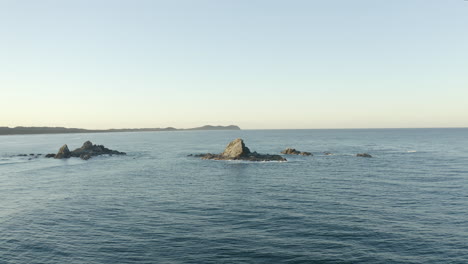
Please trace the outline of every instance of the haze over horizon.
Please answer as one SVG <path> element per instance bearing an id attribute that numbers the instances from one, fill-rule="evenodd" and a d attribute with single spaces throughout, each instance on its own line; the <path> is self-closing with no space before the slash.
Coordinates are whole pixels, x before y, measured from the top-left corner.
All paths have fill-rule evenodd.
<path id="1" fill-rule="evenodd" d="M 212 0 L 148 1 L 32 1 L 0 1 L 0 126 L 55 126 L 90 129 L 166 127 L 187 128 L 209 125 L 237 125 L 243 129 L 326 128 L 468 127 L 468 2 L 460 0 L 441 1 L 437 0 L 389 1 L 360 0 L 316 1 L 216 1 Z"/>

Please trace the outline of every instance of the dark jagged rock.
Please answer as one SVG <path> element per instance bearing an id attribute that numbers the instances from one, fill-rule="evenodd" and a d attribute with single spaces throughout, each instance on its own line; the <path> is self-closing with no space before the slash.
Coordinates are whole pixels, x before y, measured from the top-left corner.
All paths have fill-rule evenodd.
<path id="1" fill-rule="evenodd" d="M 86 141 L 81 147 L 74 150 L 70 152 L 67 145 L 62 146 L 57 154 L 48 154 L 44 156 L 47 158 L 52 158 L 60 159 L 74 157 L 78 157 L 84 160 L 87 160 L 94 156 L 105 155 L 126 155 L 126 153 L 113 150 L 107 148 L 102 145 L 93 145 L 90 141 Z"/>
<path id="2" fill-rule="evenodd" d="M 372 156 L 370 154 L 366 153 L 359 153 L 355 155 L 358 157 L 372 158 Z"/>
<path id="3" fill-rule="evenodd" d="M 333 153 L 327 152 L 323 152 L 325 153 L 323 154 L 328 156 L 329 155 L 333 155 Z"/>
<path id="4" fill-rule="evenodd" d="M 281 152 L 282 154 L 291 155 L 299 155 L 310 156 L 313 154 L 309 152 L 302 152 L 295 150 L 297 149 L 292 148 L 288 148 L 286 149 Z"/>
<path id="5" fill-rule="evenodd" d="M 54 158 L 57 159 L 70 158 L 71 156 L 71 152 L 69 150 L 67 145 L 66 144 L 64 145 L 60 148 L 58 152 L 55 156 Z"/>
<path id="6" fill-rule="evenodd" d="M 245 146 L 245 145 L 242 139 L 238 138 L 228 144 L 224 151 L 220 154 L 213 154 L 209 153 L 192 155 L 207 160 L 235 160 L 256 161 L 286 161 L 286 159 L 279 155 L 261 154 L 255 152 L 251 152 L 249 148 Z"/>
<path id="7" fill-rule="evenodd" d="M 76 149 L 71 152 L 71 156 L 74 157 L 79 157 L 84 160 L 87 160 L 94 156 L 105 155 L 105 154 L 110 155 L 126 155 L 126 153 L 113 150 L 107 148 L 102 145 L 93 145 L 90 141 L 86 141 L 82 146 L 82 147 Z"/>

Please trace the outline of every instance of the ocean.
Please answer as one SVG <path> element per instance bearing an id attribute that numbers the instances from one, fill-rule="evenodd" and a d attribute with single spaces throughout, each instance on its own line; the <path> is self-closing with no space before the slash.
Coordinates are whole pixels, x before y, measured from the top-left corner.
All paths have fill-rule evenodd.
<path id="1" fill-rule="evenodd" d="M 192 131 L 35 135 L 0 136 L 0 264 L 46 263 L 50 264 L 147 263 L 468 263 L 468 129 L 389 129 Z M 204 160 L 186 155 L 204 153 L 220 153 L 229 142 L 241 137 L 249 148 L 260 153 L 276 154 L 288 147 L 310 152 L 314 156 L 286 156 L 288 162 L 257 162 Z M 99 156 L 86 161 L 75 158 L 64 160 L 23 157 L 17 154 L 55 153 L 65 143 L 72 149 L 80 147 L 86 140 L 120 151 L 127 152 L 127 156 Z M 374 158 L 361 158 L 354 155 L 366 152 Z"/>

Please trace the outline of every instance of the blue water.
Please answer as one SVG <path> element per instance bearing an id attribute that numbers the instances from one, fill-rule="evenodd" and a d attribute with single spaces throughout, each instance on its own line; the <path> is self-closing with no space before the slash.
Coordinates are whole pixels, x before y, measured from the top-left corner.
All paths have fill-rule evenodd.
<path id="1" fill-rule="evenodd" d="M 384 130 L 270 130 L 162 132 L 0 136 L 0 264 L 46 263 L 50 264 L 141 263 L 468 263 L 468 129 L 388 129 Z M 242 137 L 249 149 L 264 153 L 276 154 L 286 147 L 312 152 L 314 157 L 288 156 L 288 162 L 270 162 L 208 161 L 186 156 L 193 153 L 220 153 L 230 140 Z M 104 156 L 85 161 L 79 159 L 59 160 L 10 156 L 25 153 L 54 153 L 65 142 L 72 149 L 81 146 L 85 140 L 127 153 L 127 156 Z M 374 158 L 357 158 L 354 154 L 369 152 Z M 330 156 L 323 155 L 326 150 L 335 154 Z"/>

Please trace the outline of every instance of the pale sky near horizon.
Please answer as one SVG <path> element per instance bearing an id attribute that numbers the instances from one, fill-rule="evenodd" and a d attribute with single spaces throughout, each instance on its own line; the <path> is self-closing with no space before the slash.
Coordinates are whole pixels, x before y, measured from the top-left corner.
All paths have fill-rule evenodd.
<path id="1" fill-rule="evenodd" d="M 397 0 L 271 1 L 242 0 L 106 1 L 46 1 L 0 0 L 0 126 L 58 126 L 88 128 L 187 127 L 234 124 L 246 129 L 283 128 L 373 128 L 396 127 L 468 127 L 468 0 Z"/>

